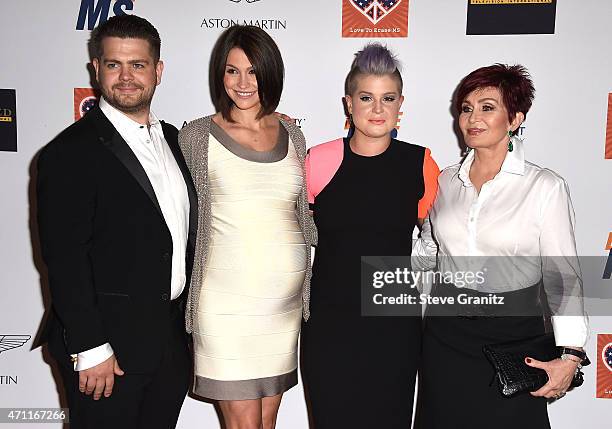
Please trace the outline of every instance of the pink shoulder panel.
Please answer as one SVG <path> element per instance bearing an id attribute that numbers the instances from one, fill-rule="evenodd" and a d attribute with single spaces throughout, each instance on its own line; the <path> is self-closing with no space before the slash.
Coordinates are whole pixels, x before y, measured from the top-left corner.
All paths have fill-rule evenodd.
<path id="1" fill-rule="evenodd" d="M 331 180 L 342 163 L 344 151 L 343 139 L 340 138 L 335 140 L 315 146 L 310 149 L 305 162 L 308 202 L 312 204 L 317 196 Z"/>

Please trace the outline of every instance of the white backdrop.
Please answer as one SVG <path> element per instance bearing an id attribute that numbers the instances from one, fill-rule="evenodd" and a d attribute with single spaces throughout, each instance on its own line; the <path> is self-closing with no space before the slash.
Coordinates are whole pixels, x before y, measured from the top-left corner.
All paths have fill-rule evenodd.
<path id="1" fill-rule="evenodd" d="M 610 161 L 603 160 L 608 92 L 612 92 L 612 58 L 611 41 L 612 3 L 608 0 L 558 0 L 555 35 L 466 36 L 466 0 L 410 0 L 408 38 L 382 40 L 397 52 L 404 66 L 405 96 L 399 138 L 429 147 L 441 167 L 458 161 L 459 150 L 449 109 L 451 94 L 462 77 L 475 68 L 497 62 L 524 64 L 532 73 L 537 93 L 525 130 L 527 159 L 559 172 L 569 183 L 576 212 L 579 255 L 604 256 L 612 210 Z M 0 335 L 23 334 L 35 336 L 44 310 L 39 278 L 30 241 L 30 204 L 28 195 L 31 161 L 39 149 L 73 121 L 73 88 L 90 86 L 86 45 L 90 32 L 75 30 L 80 0 L 3 1 L 0 7 L 0 62 L 0 87 L 17 89 L 18 153 L 0 152 Z M 133 12 L 150 20 L 161 33 L 165 73 L 154 100 L 154 110 L 162 118 L 180 127 L 183 122 L 212 112 L 207 82 L 208 62 L 213 43 L 222 29 L 201 27 L 204 19 L 270 19 L 282 21 L 281 29 L 268 30 L 281 49 L 286 67 L 286 84 L 279 110 L 299 119 L 309 147 L 345 134 L 342 106 L 343 82 L 353 55 L 368 39 L 341 39 L 341 0 L 232 2 L 228 0 L 184 1 L 136 0 Z M 22 348 L 0 353 L 0 377 L 0 393 L 0 407 L 57 407 L 59 399 L 49 366 L 43 360 L 40 349 L 30 350 L 33 338 Z M 595 398 L 595 365 L 586 369 L 586 384 L 549 408 L 554 428 L 606 427 L 612 415 L 612 402 Z M 302 390 L 300 385 L 285 394 L 279 415 L 278 428 L 308 428 Z M 187 398 L 179 422 L 179 428 L 218 428 L 218 421 L 212 405 Z M 612 317 L 595 316 L 590 318 L 593 332 L 586 350 L 595 358 L 596 333 L 612 333 Z M 612 288 L 611 281 L 600 281 L 602 287 Z"/>

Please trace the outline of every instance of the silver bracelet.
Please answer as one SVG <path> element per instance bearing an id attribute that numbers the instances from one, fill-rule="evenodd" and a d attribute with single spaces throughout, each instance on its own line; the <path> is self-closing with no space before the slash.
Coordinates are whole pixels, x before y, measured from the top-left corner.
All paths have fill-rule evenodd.
<path id="1" fill-rule="evenodd" d="M 569 355 L 571 354 L 563 353 L 560 358 L 563 360 L 568 360 L 573 362 L 577 364 L 576 371 L 576 373 L 580 370 L 582 369 L 582 362 L 576 359 L 574 355 Z"/>

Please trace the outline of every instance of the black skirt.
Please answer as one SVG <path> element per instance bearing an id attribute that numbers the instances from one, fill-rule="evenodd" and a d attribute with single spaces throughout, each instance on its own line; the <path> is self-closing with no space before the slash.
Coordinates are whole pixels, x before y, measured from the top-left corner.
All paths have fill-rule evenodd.
<path id="1" fill-rule="evenodd" d="M 431 316 L 425 318 L 425 329 L 423 335 L 423 353 L 419 379 L 418 402 L 415 429 L 545 429 L 550 427 L 547 411 L 547 400 L 542 397 L 533 397 L 529 393 L 510 398 L 503 397 L 494 381 L 494 370 L 482 351 L 484 345 L 530 337 L 544 333 L 543 316 L 488 317 L 478 316 Z"/>

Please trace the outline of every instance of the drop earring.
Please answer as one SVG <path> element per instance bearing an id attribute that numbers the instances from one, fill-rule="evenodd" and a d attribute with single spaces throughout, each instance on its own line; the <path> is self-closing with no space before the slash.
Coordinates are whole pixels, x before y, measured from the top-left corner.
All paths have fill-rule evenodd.
<path id="1" fill-rule="evenodd" d="M 513 134 L 511 130 L 508 131 L 508 136 L 510 139 L 508 143 L 508 152 L 512 152 L 513 150 L 513 144 L 512 140 Z"/>

